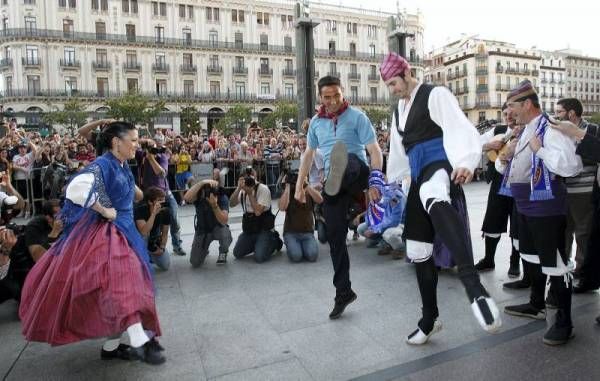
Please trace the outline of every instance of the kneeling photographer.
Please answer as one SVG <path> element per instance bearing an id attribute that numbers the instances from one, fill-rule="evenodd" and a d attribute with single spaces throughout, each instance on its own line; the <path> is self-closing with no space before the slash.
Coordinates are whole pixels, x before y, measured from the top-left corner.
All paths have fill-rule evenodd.
<path id="1" fill-rule="evenodd" d="M 170 254 L 166 247 L 171 219 L 170 211 L 166 205 L 164 191 L 157 187 L 150 187 L 144 191 L 144 199 L 134 208 L 134 219 L 138 230 L 147 243 L 147 248 L 152 262 L 160 269 L 165 271 L 169 269 L 170 265 Z"/>
<path id="2" fill-rule="evenodd" d="M 296 170 L 287 174 L 285 180 L 285 189 L 279 201 L 279 210 L 286 212 L 283 232 L 283 236 L 288 258 L 293 262 L 301 262 L 303 259 L 310 262 L 316 261 L 318 256 L 318 245 L 314 235 L 314 204 L 321 204 L 323 199 L 319 191 L 306 183 L 304 186 L 307 196 L 306 203 L 300 203 L 293 197 L 298 174 Z"/>
<path id="3" fill-rule="evenodd" d="M 274 251 L 282 249 L 283 243 L 274 229 L 275 216 L 271 213 L 271 194 L 267 186 L 256 181 L 256 171 L 251 167 L 247 167 L 244 172 L 245 176 L 239 179 L 237 188 L 232 194 L 229 206 L 233 207 L 240 203 L 242 204 L 243 213 L 242 226 L 242 232 L 239 237 L 234 248 L 233 253 L 236 258 L 241 258 L 254 252 L 254 258 L 257 263 L 261 263 L 270 259 Z"/>
<path id="4" fill-rule="evenodd" d="M 207 179 L 199 182 L 191 187 L 184 195 L 184 199 L 186 203 L 195 205 L 196 212 L 195 219 L 195 233 L 190 256 L 190 264 L 195 268 L 202 266 L 209 252 L 209 247 L 212 241 L 219 241 L 219 255 L 216 263 L 221 265 L 226 263 L 228 251 L 232 241 L 232 236 L 228 225 L 229 201 L 224 189 L 220 187 L 218 181 Z"/>

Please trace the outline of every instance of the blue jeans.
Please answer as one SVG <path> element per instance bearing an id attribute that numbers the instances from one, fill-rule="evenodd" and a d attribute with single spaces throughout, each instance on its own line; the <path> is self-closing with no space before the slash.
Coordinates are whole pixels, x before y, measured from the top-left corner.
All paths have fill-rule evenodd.
<path id="1" fill-rule="evenodd" d="M 169 251 L 165 247 L 165 249 L 162 255 L 156 255 L 150 254 L 151 259 L 153 264 L 155 265 L 160 269 L 164 271 L 165 271 L 169 270 L 171 262 L 171 256 Z"/>
<path id="2" fill-rule="evenodd" d="M 300 262 L 304 259 L 310 262 L 316 262 L 318 255 L 318 245 L 313 233 L 297 233 L 287 232 L 283 235 L 288 257 L 293 262 Z"/>
<path id="3" fill-rule="evenodd" d="M 251 234 L 243 232 L 240 234 L 233 250 L 233 255 L 238 259 L 248 255 L 254 252 L 254 258 L 257 263 L 262 263 L 269 260 L 275 250 L 279 248 L 282 243 L 277 233 L 272 231 L 262 231 L 258 233 Z"/>
<path id="4" fill-rule="evenodd" d="M 377 234 L 376 234 L 371 237 L 365 237 L 366 247 L 369 248 L 373 248 L 377 246 L 381 239 L 381 235 Z M 357 228 L 357 232 L 363 237 L 366 231 L 369 227 L 367 223 L 363 221 Z"/>
<path id="5" fill-rule="evenodd" d="M 172 244 L 174 250 L 181 249 L 181 245 L 182 241 L 180 235 L 180 226 L 178 221 L 178 217 L 177 213 L 178 209 L 178 205 L 172 193 L 169 190 L 166 195 L 165 200 L 168 204 L 168 208 L 170 213 L 171 220 L 170 229 Z"/>

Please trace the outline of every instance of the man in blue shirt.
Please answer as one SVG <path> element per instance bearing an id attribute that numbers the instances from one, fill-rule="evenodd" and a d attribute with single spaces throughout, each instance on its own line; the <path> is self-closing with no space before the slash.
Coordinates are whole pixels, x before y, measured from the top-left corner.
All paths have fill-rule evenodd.
<path id="1" fill-rule="evenodd" d="M 332 320 L 339 318 L 348 304 L 352 303 L 357 297 L 352 289 L 349 274 L 349 260 L 346 242 L 348 229 L 347 212 L 353 195 L 362 192 L 369 186 L 370 199 L 379 200 L 383 184 L 382 163 L 382 154 L 372 124 L 364 113 L 348 104 L 343 96 L 340 81 L 337 77 L 327 76 L 317 81 L 321 103 L 318 113 L 311 119 L 307 139 L 307 147 L 302 159 L 296 186 L 295 199 L 301 202 L 307 201 L 303 185 L 312 163 L 317 147 L 323 153 L 326 178 L 323 209 L 334 272 L 333 283 L 336 289 L 335 305 L 329 316 Z M 369 154 L 372 168 L 370 176 L 365 149 Z"/>

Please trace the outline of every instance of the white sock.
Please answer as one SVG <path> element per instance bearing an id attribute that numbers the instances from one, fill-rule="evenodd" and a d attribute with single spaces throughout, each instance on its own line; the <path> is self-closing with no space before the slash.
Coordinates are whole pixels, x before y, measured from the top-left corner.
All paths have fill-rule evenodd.
<path id="1" fill-rule="evenodd" d="M 141 323 L 137 323 L 127 328 L 127 333 L 129 337 L 131 347 L 137 348 L 140 347 L 150 340 L 144 331 Z"/>
<path id="2" fill-rule="evenodd" d="M 103 348 L 106 351 L 113 351 L 117 349 L 120 343 L 120 339 L 118 338 L 114 339 L 109 339 L 104 343 Z"/>

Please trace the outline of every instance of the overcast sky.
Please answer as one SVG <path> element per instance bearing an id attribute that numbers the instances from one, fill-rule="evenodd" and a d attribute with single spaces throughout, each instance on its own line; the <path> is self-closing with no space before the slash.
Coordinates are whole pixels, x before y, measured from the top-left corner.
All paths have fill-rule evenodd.
<path id="1" fill-rule="evenodd" d="M 462 33 L 470 35 L 477 34 L 480 38 L 493 39 L 516 43 L 519 48 L 530 48 L 534 46 L 541 49 L 552 50 L 568 48 L 581 50 L 583 54 L 600 58 L 600 1 L 596 0 L 504 0 L 498 1 L 478 0 L 399 0 L 400 9 L 406 8 L 409 13 L 415 13 L 418 7 L 425 16 L 425 48 L 427 52 L 448 42 L 458 39 Z M 323 0 L 325 2 L 392 12 L 396 12 L 396 0 Z M 311 0 L 310 3 L 318 3 L 318 0 Z"/>

